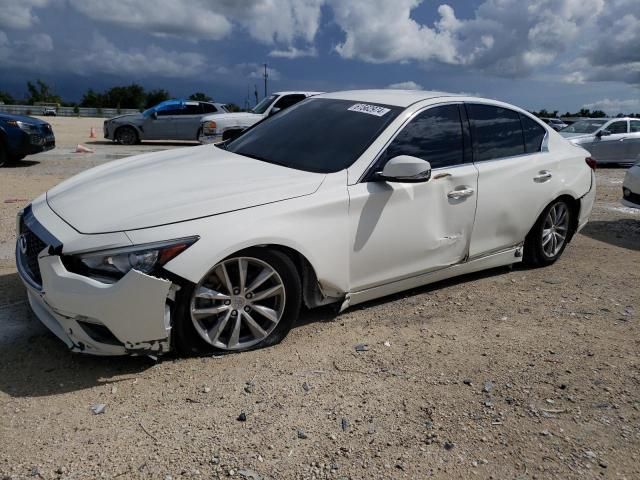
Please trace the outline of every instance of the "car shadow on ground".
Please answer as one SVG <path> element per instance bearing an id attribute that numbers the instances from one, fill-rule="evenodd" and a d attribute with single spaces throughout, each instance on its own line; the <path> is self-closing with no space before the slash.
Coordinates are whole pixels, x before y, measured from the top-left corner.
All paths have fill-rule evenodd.
<path id="1" fill-rule="evenodd" d="M 40 162 L 39 161 L 27 160 L 21 160 L 19 161 L 6 164 L 3 168 L 7 169 L 24 168 L 29 167 L 40 164 Z"/>
<path id="2" fill-rule="evenodd" d="M 8 275 L 0 275 L 0 344 L 0 391 L 12 397 L 38 397 L 59 394 L 129 380 L 154 365 L 154 361 L 147 357 L 96 357 L 71 353 L 61 341 L 42 325 L 29 308 L 24 287 L 16 272 Z"/>
<path id="3" fill-rule="evenodd" d="M 640 252 L 640 220 L 634 219 L 618 219 L 610 221 L 590 221 L 583 229 L 580 233 L 593 239 L 619 247 Z"/>

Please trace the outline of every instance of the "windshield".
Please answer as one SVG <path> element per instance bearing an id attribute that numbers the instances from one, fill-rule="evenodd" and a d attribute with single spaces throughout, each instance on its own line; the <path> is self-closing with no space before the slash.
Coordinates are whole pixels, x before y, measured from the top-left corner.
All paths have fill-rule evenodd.
<path id="1" fill-rule="evenodd" d="M 588 134 L 593 133 L 605 124 L 608 121 L 606 120 L 584 120 L 578 121 L 567 127 L 561 130 L 561 132 L 566 133 L 579 133 Z"/>
<path id="2" fill-rule="evenodd" d="M 305 100 L 258 124 L 227 145 L 227 150 L 242 155 L 300 170 L 322 173 L 330 173 L 340 171 L 351 165 L 403 109 L 395 106 L 365 104 L 352 101 L 314 98 Z"/>
<path id="3" fill-rule="evenodd" d="M 251 111 L 253 113 L 259 114 L 263 114 L 269 107 L 278 97 L 278 96 L 274 94 L 269 97 L 266 97 L 255 106 Z"/>

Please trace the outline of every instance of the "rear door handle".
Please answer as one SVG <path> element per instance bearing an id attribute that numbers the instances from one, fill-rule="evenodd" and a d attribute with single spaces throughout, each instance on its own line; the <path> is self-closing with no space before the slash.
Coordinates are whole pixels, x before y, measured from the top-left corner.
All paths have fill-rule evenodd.
<path id="1" fill-rule="evenodd" d="M 467 187 L 462 189 L 450 191 L 447 195 L 448 198 L 453 199 L 459 199 L 468 197 L 472 196 L 475 192 L 473 188 L 472 188 Z"/>
<path id="2" fill-rule="evenodd" d="M 538 173 L 540 174 L 535 177 L 534 176 L 534 181 L 538 183 L 542 183 L 547 181 L 551 179 L 552 175 L 550 171 L 546 170 L 543 170 Z"/>

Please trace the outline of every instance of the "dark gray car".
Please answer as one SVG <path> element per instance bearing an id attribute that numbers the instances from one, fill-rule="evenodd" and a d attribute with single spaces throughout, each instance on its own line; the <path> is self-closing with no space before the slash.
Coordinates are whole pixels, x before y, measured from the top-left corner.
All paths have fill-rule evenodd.
<path id="1" fill-rule="evenodd" d="M 114 117 L 104 122 L 104 137 L 115 141 L 119 143 L 129 145 L 137 143 L 143 140 L 178 140 L 197 141 L 202 117 L 218 113 L 228 113 L 224 104 L 185 100 L 167 100 L 141 113 L 124 115 Z"/>
<path id="2" fill-rule="evenodd" d="M 588 150 L 593 158 L 600 164 L 613 163 L 634 163 L 640 160 L 640 119 L 632 118 L 617 118 L 613 119 L 586 119 L 578 121 L 559 132 L 563 136 L 572 142 Z"/>

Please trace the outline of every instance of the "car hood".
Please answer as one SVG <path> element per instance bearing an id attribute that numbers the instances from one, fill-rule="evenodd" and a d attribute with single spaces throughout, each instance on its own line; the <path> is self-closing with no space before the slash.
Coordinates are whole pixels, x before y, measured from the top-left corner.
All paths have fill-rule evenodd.
<path id="1" fill-rule="evenodd" d="M 228 113 L 214 114 L 204 117 L 201 121 L 213 120 L 219 123 L 229 124 L 236 125 L 247 125 L 249 126 L 257 122 L 263 118 L 263 115 L 247 112 L 237 112 L 235 113 Z"/>
<path id="2" fill-rule="evenodd" d="M 92 234 L 141 229 L 215 215 L 311 194 L 319 188 L 326 175 L 292 169 L 249 158 L 226 151 L 212 145 L 189 147 L 145 154 L 108 163 L 82 173 L 56 186 L 47 193 L 47 202 L 52 210 L 80 233 Z"/>
<path id="3" fill-rule="evenodd" d="M 125 114 L 113 117 L 108 120 L 108 122 L 114 121 L 122 122 L 124 122 L 143 119 L 143 117 L 142 113 L 135 113 L 131 114 Z"/>
<path id="4" fill-rule="evenodd" d="M 6 120 L 18 121 L 34 125 L 39 125 L 48 124 L 48 122 L 29 116 L 17 115 L 1 113 L 0 116 L 0 121 L 8 121 Z"/>

